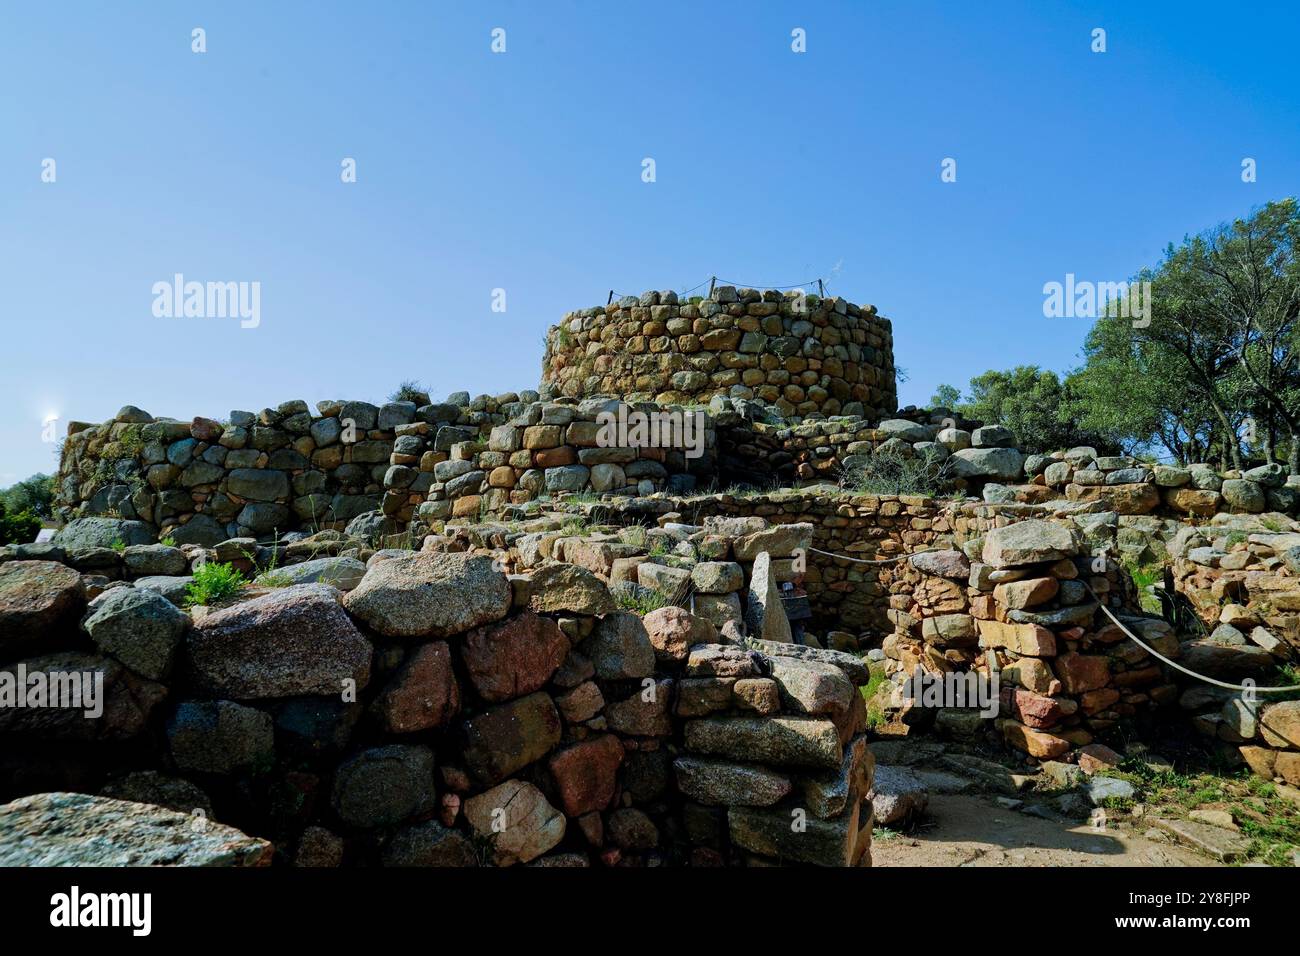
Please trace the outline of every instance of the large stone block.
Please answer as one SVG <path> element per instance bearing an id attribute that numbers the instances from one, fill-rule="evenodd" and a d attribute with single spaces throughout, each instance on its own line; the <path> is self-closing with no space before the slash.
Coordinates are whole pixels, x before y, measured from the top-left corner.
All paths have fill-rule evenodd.
<path id="1" fill-rule="evenodd" d="M 186 637 L 186 658 L 196 684 L 209 693 L 237 700 L 310 695 L 338 695 L 351 686 L 361 690 L 369 681 L 372 647 L 340 606 L 338 590 L 326 585 L 312 584 L 287 587 L 203 616 Z"/>
<path id="2" fill-rule="evenodd" d="M 687 750 L 695 753 L 725 757 L 744 762 L 758 762 L 779 766 L 839 769 L 843 756 L 839 733 L 834 723 L 828 720 L 803 717 L 771 717 L 767 718 L 706 718 L 687 722 L 685 726 L 685 745 Z"/>
<path id="3" fill-rule="evenodd" d="M 777 802 L 790 793 L 792 786 L 789 778 L 764 767 L 690 756 L 683 756 L 676 759 L 673 764 L 679 791 L 689 798 L 705 805 L 719 805 L 768 806 Z"/>
<path id="4" fill-rule="evenodd" d="M 411 650 L 372 704 L 372 708 L 384 729 L 391 733 L 408 733 L 446 726 L 460 709 L 460 689 L 452 667 L 451 654 L 445 641 L 436 641 Z"/>
<path id="5" fill-rule="evenodd" d="M 194 816 L 157 806 L 77 793 L 55 792 L 23 797 L 0 807 L 0 866 L 27 867 L 247 866 L 270 866 L 274 848 L 269 841 L 250 837 L 233 828 L 210 821 L 196 828 Z"/>
<path id="6" fill-rule="evenodd" d="M 465 741 L 464 756 L 466 766 L 477 779 L 486 784 L 495 784 L 544 756 L 561 740 L 561 721 L 552 699 L 545 692 L 539 692 L 493 707 L 466 721 L 463 728 Z"/>
<path id="7" fill-rule="evenodd" d="M 359 585 L 346 596 L 345 605 L 348 611 L 382 634 L 392 637 L 449 637 L 504 617 L 511 606 L 511 590 L 505 574 L 498 570 L 490 558 L 463 553 L 421 552 L 388 559 L 371 566 Z"/>
<path id="8" fill-rule="evenodd" d="M 539 789 L 533 784 L 516 780 L 510 780 L 465 802 L 465 816 L 476 835 L 490 843 L 494 863 L 499 866 L 527 863 L 545 854 L 563 839 L 567 825 L 565 816 L 549 804 Z"/>
<path id="9" fill-rule="evenodd" d="M 812 816 L 803 820 L 801 826 L 795 824 L 792 809 L 731 806 L 727 815 L 732 844 L 753 852 L 791 862 L 828 866 L 852 866 L 856 860 L 860 835 L 859 820 L 860 804 L 855 803 L 849 811 L 838 818 L 825 820 Z"/>
<path id="10" fill-rule="evenodd" d="M 335 773 L 331 799 L 335 814 L 348 825 L 360 828 L 392 826 L 433 811 L 436 806 L 434 787 L 434 754 L 427 746 L 394 745 L 367 749 L 340 765 Z"/>
<path id="11" fill-rule="evenodd" d="M 461 647 L 461 657 L 471 681 L 480 695 L 489 702 L 500 702 L 531 693 L 543 687 L 568 654 L 570 644 L 554 620 L 527 611 L 499 624 L 478 628 L 467 634 Z"/>
<path id="12" fill-rule="evenodd" d="M 555 752 L 549 759 L 548 766 L 565 813 L 575 818 L 589 812 L 602 811 L 609 806 L 615 796 L 618 770 L 623 761 L 624 749 L 618 738 L 610 734 L 605 734 Z"/>
<path id="13" fill-rule="evenodd" d="M 1073 556 L 1076 551 L 1076 545 L 1069 529 L 1062 524 L 1045 520 L 1029 519 L 990 530 L 983 541 L 982 562 L 998 569 L 1054 561 Z"/>

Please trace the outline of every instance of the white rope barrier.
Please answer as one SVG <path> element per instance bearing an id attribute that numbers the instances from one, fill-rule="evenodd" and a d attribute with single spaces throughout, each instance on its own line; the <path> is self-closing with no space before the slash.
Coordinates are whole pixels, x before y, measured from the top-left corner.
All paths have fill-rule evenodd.
<path id="1" fill-rule="evenodd" d="M 1193 671 L 1168 658 L 1140 639 L 1114 615 L 1087 582 L 1082 582 L 1102 610 L 1127 637 L 1151 655 L 1184 674 L 1212 685 L 1235 691 L 1263 693 L 1275 693 L 1300 692 L 1300 686 L 1268 687 L 1261 687 L 1230 683 L 1206 676 Z M 872 560 L 856 558 L 809 547 L 807 551 L 833 558 L 862 564 L 879 565 L 893 563 L 909 556 L 905 554 L 889 558 Z"/>
<path id="2" fill-rule="evenodd" d="M 905 554 L 896 556 L 891 558 L 870 560 L 857 558 L 845 555 L 841 555 L 810 547 L 806 551 L 823 555 L 840 560 L 844 560 L 856 563 L 872 565 L 880 565 L 893 563 L 909 556 Z"/>
<path id="3" fill-rule="evenodd" d="M 1096 598 L 1102 610 L 1126 636 L 1152 655 L 1180 672 L 1209 684 L 1236 691 L 1264 693 L 1300 692 L 1300 686 L 1278 687 L 1260 687 L 1229 683 L 1194 672 L 1165 656 L 1141 640 L 1118 619 L 1093 591 L 1091 587 L 1084 582 L 1086 589 Z"/>

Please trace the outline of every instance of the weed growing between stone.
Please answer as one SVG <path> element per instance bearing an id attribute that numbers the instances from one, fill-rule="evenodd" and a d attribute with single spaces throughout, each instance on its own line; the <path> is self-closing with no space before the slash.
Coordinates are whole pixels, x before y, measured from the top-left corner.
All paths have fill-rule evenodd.
<path id="1" fill-rule="evenodd" d="M 205 606 L 235 594 L 244 588 L 248 583 L 247 579 L 229 563 L 207 562 L 193 570 L 193 579 L 187 587 L 187 598 L 190 605 Z"/>
<path id="2" fill-rule="evenodd" d="M 942 454 L 931 449 L 915 452 L 909 446 L 905 451 L 901 448 L 882 445 L 869 455 L 853 456 L 861 460 L 846 464 L 842 487 L 853 492 L 881 495 L 908 495 L 938 497 L 951 489 Z"/>

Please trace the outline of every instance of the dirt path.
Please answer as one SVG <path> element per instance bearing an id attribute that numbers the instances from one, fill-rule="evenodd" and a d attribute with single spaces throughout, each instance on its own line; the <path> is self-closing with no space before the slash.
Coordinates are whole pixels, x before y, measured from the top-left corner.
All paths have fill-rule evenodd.
<path id="1" fill-rule="evenodd" d="M 1095 830 L 1087 823 L 1055 822 L 1001 807 L 992 796 L 972 794 L 931 794 L 926 816 L 914 834 L 897 834 L 878 830 L 871 847 L 873 866 L 1031 866 L 1088 866 L 1153 867 L 1218 866 L 1218 862 L 1184 847 L 1154 840 L 1126 826 Z"/>

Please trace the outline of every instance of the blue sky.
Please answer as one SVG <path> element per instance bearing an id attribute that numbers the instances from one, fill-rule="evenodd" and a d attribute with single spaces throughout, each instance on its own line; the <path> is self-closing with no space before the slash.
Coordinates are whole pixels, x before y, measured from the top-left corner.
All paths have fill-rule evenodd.
<path id="1" fill-rule="evenodd" d="M 608 292 L 691 287 L 712 275 L 765 286 L 831 276 L 829 289 L 893 318 L 902 403 L 925 403 L 937 384 L 1024 362 L 1062 370 L 1075 364 L 1088 321 L 1042 317 L 1043 283 L 1077 277 L 1116 282 L 1157 261 L 1165 244 L 1299 190 L 1300 144 L 1293 46 L 1300 20 L 1296 4 L 984 2 L 980 3 L 550 2 L 523 3 L 5 3 L 0 19 L 0 288 L 4 307 L 0 357 L 0 485 L 55 466 L 42 419 L 103 421 L 128 402 L 176 418 L 258 408 L 293 398 L 383 399 L 402 379 L 421 379 L 439 397 L 453 390 L 498 393 L 537 385 L 543 332 L 567 310 L 603 303 Z M 252 330 L 233 320 L 154 317 L 152 286 L 181 272 L 190 280 L 261 282 L 261 324 Z M 342 158 L 356 158 L 358 182 L 340 182 Z M 1258 182 L 1241 182 L 1242 158 L 1257 160 Z M 192 28 L 206 29 L 207 53 L 191 53 Z M 1107 53 L 1090 52 L 1093 28 L 1107 30 Z M 957 182 L 940 182 L 940 162 L 957 159 Z M 492 54 L 490 32 L 506 29 L 506 53 Z M 792 29 L 806 30 L 807 53 L 791 52 Z M 56 159 L 57 182 L 41 183 L 43 159 Z M 641 182 L 643 158 L 655 159 L 657 182 Z M 506 289 L 507 312 L 490 310 L 494 288 Z"/>

